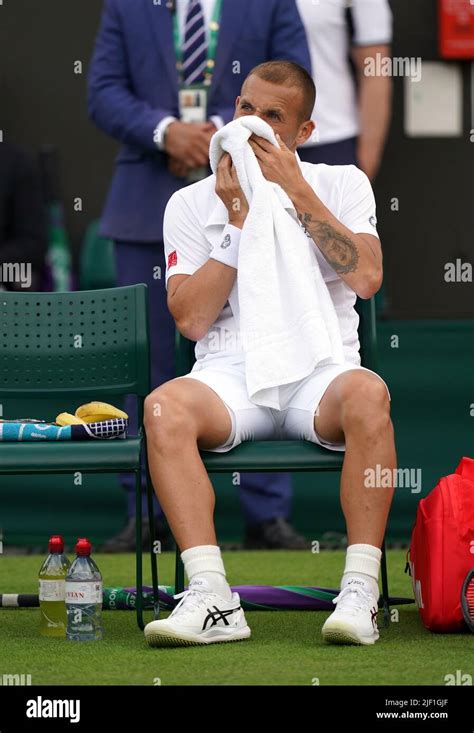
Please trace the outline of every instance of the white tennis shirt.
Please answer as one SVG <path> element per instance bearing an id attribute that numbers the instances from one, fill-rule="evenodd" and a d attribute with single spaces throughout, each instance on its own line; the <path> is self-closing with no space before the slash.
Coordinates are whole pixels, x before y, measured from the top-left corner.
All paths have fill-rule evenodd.
<path id="1" fill-rule="evenodd" d="M 166 289 L 170 277 L 179 274 L 192 275 L 208 261 L 212 248 L 221 244 L 223 231 L 228 222 L 228 211 L 215 192 L 216 178 L 212 175 L 202 180 L 183 188 L 172 195 L 165 210 L 164 221 L 164 243 L 167 266 L 166 271 Z M 354 233 L 367 233 L 378 236 L 376 228 L 376 205 L 370 182 L 366 174 L 355 166 L 331 166 L 303 162 L 296 156 L 304 177 L 324 204 L 338 220 Z M 358 315 L 354 308 L 356 294 L 339 276 L 328 263 L 315 243 L 308 237 L 308 247 L 314 248 L 323 278 L 328 288 L 338 316 L 345 357 L 348 362 L 359 364 Z M 196 360 L 206 363 L 216 358 L 228 358 L 237 362 L 243 360 L 244 354 L 239 335 L 239 313 L 233 313 L 228 301 L 208 332 L 196 345 Z M 237 301 L 238 273 L 233 292 Z M 288 212 L 297 220 L 296 210 Z"/>
<path id="2" fill-rule="evenodd" d="M 349 59 L 351 41 L 346 13 L 349 0 L 297 0 L 298 9 L 305 28 L 311 57 L 313 76 L 317 90 L 317 98 L 312 117 L 316 123 L 317 138 L 311 138 L 303 147 L 334 142 L 357 136 L 360 131 L 356 90 Z M 367 46 L 391 43 L 392 34 L 392 16 L 388 0 L 351 0 L 350 5 L 354 28 L 353 46 Z"/>

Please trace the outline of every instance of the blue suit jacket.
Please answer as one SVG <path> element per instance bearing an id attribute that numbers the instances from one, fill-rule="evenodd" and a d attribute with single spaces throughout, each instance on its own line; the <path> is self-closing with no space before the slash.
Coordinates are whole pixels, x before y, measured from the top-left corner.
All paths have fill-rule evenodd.
<path id="1" fill-rule="evenodd" d="M 154 129 L 161 119 L 169 114 L 178 117 L 178 79 L 172 29 L 172 17 L 164 1 L 156 5 L 150 0 L 105 0 L 102 19 L 88 76 L 88 110 L 91 117 L 102 130 L 121 141 L 123 146 L 116 160 L 115 172 L 102 217 L 100 232 L 103 236 L 130 241 L 156 241 L 162 239 L 163 212 L 170 196 L 185 183 L 168 172 L 166 154 L 157 150 L 153 138 Z M 311 63 L 304 29 L 294 0 L 224 0 L 213 81 L 209 93 L 208 116 L 220 115 L 227 124 L 233 117 L 235 99 L 239 94 L 243 80 L 254 66 L 267 60 L 284 59 L 295 61 L 311 72 Z M 240 73 L 233 73 L 235 60 L 240 63 Z"/>

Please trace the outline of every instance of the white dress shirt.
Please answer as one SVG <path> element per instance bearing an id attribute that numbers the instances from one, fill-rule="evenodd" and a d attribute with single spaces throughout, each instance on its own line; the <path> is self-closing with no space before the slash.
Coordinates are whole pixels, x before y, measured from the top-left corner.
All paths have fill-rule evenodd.
<path id="1" fill-rule="evenodd" d="M 164 136 L 167 128 L 173 121 L 178 121 L 176 117 L 172 116 L 167 116 L 161 120 L 154 132 L 154 140 L 160 150 L 164 150 Z M 178 21 L 179 35 L 182 44 L 184 38 L 185 24 L 189 0 L 176 0 L 176 13 Z M 207 42 L 209 42 L 210 26 L 214 10 L 215 0 L 200 0 L 204 17 L 206 37 Z M 210 121 L 219 129 L 225 124 L 220 116 L 211 116 Z"/>

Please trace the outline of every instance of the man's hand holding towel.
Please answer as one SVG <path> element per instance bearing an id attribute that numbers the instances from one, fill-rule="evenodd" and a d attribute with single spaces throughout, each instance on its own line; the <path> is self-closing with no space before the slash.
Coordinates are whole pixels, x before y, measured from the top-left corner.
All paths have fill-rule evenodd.
<path id="1" fill-rule="evenodd" d="M 243 226 L 249 210 L 248 202 L 241 188 L 235 167 L 233 166 L 231 157 L 228 153 L 224 153 L 221 158 L 217 167 L 216 178 L 216 193 L 221 199 L 228 210 L 229 218 L 229 223 L 241 229 Z"/>
<path id="2" fill-rule="evenodd" d="M 276 139 L 279 145 L 279 148 L 264 138 L 253 134 L 249 139 L 249 143 L 255 153 L 264 177 L 268 181 L 279 184 L 291 200 L 303 186 L 307 185 L 297 161 L 295 154 L 287 147 L 278 134 L 276 134 Z"/>

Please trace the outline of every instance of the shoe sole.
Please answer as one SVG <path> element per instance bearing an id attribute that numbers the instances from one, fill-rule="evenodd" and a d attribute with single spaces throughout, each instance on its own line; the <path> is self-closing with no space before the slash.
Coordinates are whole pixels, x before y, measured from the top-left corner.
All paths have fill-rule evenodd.
<path id="1" fill-rule="evenodd" d="M 187 638 L 174 636 L 170 634 L 151 632 L 145 635 L 146 642 L 149 646 L 154 648 L 159 647 L 196 646 L 243 641 L 251 637 L 250 627 L 246 628 L 239 630 L 239 634 L 228 637 L 201 639 L 198 637 L 185 639 Z"/>
<path id="2" fill-rule="evenodd" d="M 377 641 L 379 637 L 378 635 L 370 637 L 361 637 L 349 628 L 342 626 L 337 627 L 335 626 L 322 631 L 322 635 L 325 642 L 340 645 L 372 645 Z"/>

